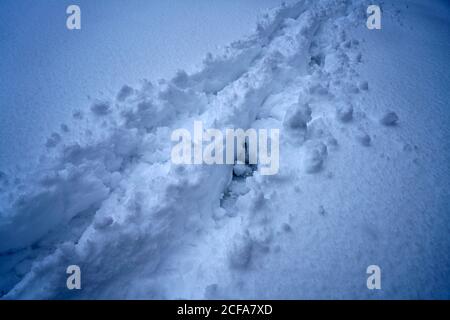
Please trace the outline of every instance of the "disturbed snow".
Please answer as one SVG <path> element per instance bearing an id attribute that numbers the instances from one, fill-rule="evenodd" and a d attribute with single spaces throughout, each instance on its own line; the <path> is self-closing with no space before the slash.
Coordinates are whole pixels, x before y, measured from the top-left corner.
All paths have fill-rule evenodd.
<path id="1" fill-rule="evenodd" d="M 419 21 L 424 28 L 437 32 L 436 15 L 448 26 L 448 6 L 437 1 L 431 16 L 419 19 L 420 4 L 400 1 L 383 5 L 385 35 L 376 35 L 365 29 L 367 1 L 305 1 L 272 10 L 261 20 L 253 36 L 233 43 L 219 56 L 206 56 L 203 68 L 191 74 L 181 71 L 170 81 L 144 82 L 138 87 L 124 86 L 117 96 L 95 102 L 88 110 L 74 111 L 79 128 L 64 125 L 47 140 L 48 153 L 34 172 L 0 174 L 0 289 L 4 298 L 199 298 L 372 298 L 449 297 L 449 176 L 445 163 L 449 161 L 448 132 L 444 125 L 450 118 L 443 105 L 449 99 L 444 85 L 435 85 L 429 107 L 436 110 L 416 111 L 424 105 L 408 100 L 418 89 L 410 84 L 409 72 L 418 75 L 428 72 L 441 75 L 443 84 L 449 80 L 433 62 L 421 69 L 397 73 L 395 60 L 418 38 L 408 24 Z M 279 175 L 263 176 L 257 167 L 227 166 L 177 166 L 170 163 L 171 132 L 178 128 L 191 129 L 195 120 L 201 120 L 209 128 L 277 128 L 281 130 Z M 366 289 L 366 267 L 372 264 L 380 265 L 384 276 L 382 291 L 373 292 Z M 74 264 L 81 266 L 83 289 L 75 292 L 66 290 L 66 267 Z M 430 51 L 415 53 L 405 68 L 429 53 L 444 61 L 432 48 L 448 48 L 437 35 L 429 40 Z M 85 127 L 84 137 L 76 141 L 65 137 L 66 131 Z M 397 90 L 386 88 L 385 75 Z"/>

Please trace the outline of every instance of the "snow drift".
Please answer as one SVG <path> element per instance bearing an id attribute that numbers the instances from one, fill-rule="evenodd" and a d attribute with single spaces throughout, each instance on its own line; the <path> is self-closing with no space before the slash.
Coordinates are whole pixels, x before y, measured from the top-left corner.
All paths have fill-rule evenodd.
<path id="1" fill-rule="evenodd" d="M 206 56 L 203 68 L 192 75 L 180 70 L 171 81 L 144 82 L 138 87 L 124 86 L 115 97 L 95 102 L 89 109 L 74 112 L 74 117 L 86 131 L 83 137 L 75 141 L 64 135 L 70 128 L 65 125 L 47 141 L 48 153 L 33 172 L 0 173 L 0 291 L 5 299 L 165 298 L 450 298 L 449 219 L 449 132 L 443 126 L 450 113 L 441 106 L 447 99 L 448 74 L 426 95 L 434 95 L 427 110 L 421 104 L 393 103 L 395 94 L 407 97 L 418 88 L 402 85 L 413 81 L 407 73 L 395 78 L 395 65 L 386 64 L 384 70 L 374 70 L 378 62 L 406 50 L 416 38 L 405 25 L 417 21 L 419 7 L 433 15 L 419 22 L 431 32 L 439 28 L 435 14 L 448 26 L 448 5 L 437 2 L 434 7 L 400 1 L 384 4 L 384 32 L 405 42 L 384 45 L 381 36 L 364 29 L 368 2 L 336 0 L 305 1 L 271 10 L 260 22 L 253 36 L 233 43 L 219 56 Z M 191 129 L 195 120 L 200 120 L 211 128 L 277 128 L 281 130 L 279 175 L 262 176 L 257 166 L 176 166 L 170 162 L 170 133 L 177 128 Z M 383 291 L 367 291 L 365 269 L 373 263 L 383 269 Z M 69 291 L 66 287 L 66 267 L 75 264 L 82 269 L 82 291 Z M 430 51 L 418 52 L 405 66 L 416 63 L 440 45 L 439 52 L 449 44 L 440 42 L 439 35 L 429 40 Z M 386 72 L 391 74 L 390 83 L 400 89 L 395 92 L 378 92 Z M 411 110 L 422 114 L 409 124 Z M 435 118 L 433 127 L 427 127 L 427 116 Z"/>

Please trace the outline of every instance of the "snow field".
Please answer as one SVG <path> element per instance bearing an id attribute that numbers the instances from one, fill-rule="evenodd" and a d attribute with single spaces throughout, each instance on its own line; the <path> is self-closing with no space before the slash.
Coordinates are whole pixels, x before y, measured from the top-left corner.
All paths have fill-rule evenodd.
<path id="1" fill-rule="evenodd" d="M 0 174 L 0 288 L 7 299 L 28 298 L 198 298 L 359 298 L 445 296 L 448 292 L 437 292 L 438 282 L 433 283 L 428 291 L 422 291 L 425 278 L 418 279 L 419 285 L 404 280 L 414 267 L 407 259 L 410 254 L 430 271 L 434 265 L 426 254 L 418 254 L 428 231 L 417 227 L 398 210 L 408 202 L 398 187 L 414 181 L 413 146 L 398 146 L 403 122 L 400 111 L 390 105 L 375 117 L 367 102 L 374 86 L 360 74 L 367 50 L 356 29 L 365 19 L 366 1 L 307 0 L 274 9 L 262 19 L 254 35 L 233 43 L 219 56 L 206 56 L 203 68 L 192 75 L 180 70 L 171 81 L 143 82 L 138 89 L 125 85 L 115 97 L 95 102 L 88 112 L 76 111 L 73 116 L 86 125 L 85 139 L 78 141 L 66 141 L 63 133 L 54 133 L 47 142 L 49 153 L 43 157 L 38 171 L 25 177 Z M 279 175 L 261 176 L 259 166 L 185 166 L 172 164 L 170 160 L 170 133 L 177 128 L 193 129 L 194 121 L 202 121 L 208 128 L 276 128 L 281 130 Z M 387 270 L 400 277 L 400 284 L 394 284 L 388 272 L 386 290 L 380 293 L 369 292 L 365 287 L 365 267 L 378 262 Z M 83 271 L 83 292 L 70 292 L 65 289 L 65 267 L 76 263 Z M 394 174 L 406 160 L 410 169 L 401 176 Z"/>

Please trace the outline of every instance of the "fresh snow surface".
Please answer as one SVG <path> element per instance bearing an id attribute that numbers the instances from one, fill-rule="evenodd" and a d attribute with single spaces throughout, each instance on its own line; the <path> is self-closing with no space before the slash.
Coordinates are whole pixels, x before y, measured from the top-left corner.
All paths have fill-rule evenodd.
<path id="1" fill-rule="evenodd" d="M 449 77 L 447 64 L 450 60 L 449 26 L 450 6 L 446 1 L 383 1 L 383 30 L 369 31 L 365 25 L 368 1 L 307 0 L 273 9 L 261 19 L 254 34 L 230 45 L 220 54 L 206 56 L 203 67 L 194 72 L 179 71 L 174 79 L 132 87 L 126 84 L 116 95 L 96 100 L 85 110 L 74 111 L 77 128 L 64 125 L 47 140 L 47 151 L 34 171 L 0 173 L 0 294 L 7 299 L 137 298 L 141 299 L 316 298 L 450 298 L 450 186 Z M 171 131 L 180 128 L 192 128 L 195 119 L 212 128 L 280 128 L 280 174 L 272 176 L 260 175 L 260 168 L 233 166 L 176 166 L 171 163 Z M 82 268 L 82 291 L 69 291 L 66 287 L 66 267 L 75 264 Z M 382 269 L 382 290 L 368 291 L 366 268 L 375 264 Z M 75 139 L 66 132 L 75 129 L 83 133 Z"/>

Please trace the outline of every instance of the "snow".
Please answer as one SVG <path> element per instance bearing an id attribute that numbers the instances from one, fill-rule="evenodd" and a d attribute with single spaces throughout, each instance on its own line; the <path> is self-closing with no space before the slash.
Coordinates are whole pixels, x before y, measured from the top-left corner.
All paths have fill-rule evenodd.
<path id="1" fill-rule="evenodd" d="M 89 109 L 73 111 L 75 126 L 63 124 L 61 132 L 52 134 L 38 166 L 31 172 L 0 172 L 0 291 L 6 299 L 53 299 L 132 298 L 147 299 L 312 298 L 363 299 L 450 298 L 450 224 L 449 119 L 449 77 L 444 65 L 449 61 L 448 22 L 450 8 L 446 2 L 400 1 L 383 3 L 383 30 L 369 31 L 365 26 L 367 1 L 307 0 L 273 9 L 262 17 L 254 34 L 236 41 L 219 53 L 208 55 L 197 71 L 179 71 L 172 80 L 143 81 L 137 86 L 126 84 L 116 93 L 94 100 Z M 194 122 L 200 120 L 209 128 L 280 129 L 280 170 L 276 176 L 263 175 L 261 166 L 238 165 L 176 165 L 171 162 L 171 132 L 182 127 L 193 133 Z M 75 264 L 82 269 L 82 291 L 66 290 L 66 267 Z M 382 291 L 366 289 L 366 267 L 376 264 L 382 269 Z M 66 134 L 76 129 L 78 136 Z"/>
<path id="2" fill-rule="evenodd" d="M 307 129 L 307 123 L 312 120 L 311 116 L 312 112 L 310 106 L 307 104 L 303 104 L 298 103 L 293 105 L 287 110 L 284 121 L 284 125 L 288 130 L 291 129 L 293 130 L 298 129 Z"/>
<path id="3" fill-rule="evenodd" d="M 395 126 L 399 120 L 399 119 L 398 115 L 395 112 L 389 111 L 381 118 L 383 119 L 380 120 L 383 125 L 390 126 Z"/>
<path id="4" fill-rule="evenodd" d="M 340 121 L 344 122 L 348 122 L 352 120 L 353 118 L 353 114 L 354 110 L 352 105 L 348 103 L 341 103 L 337 105 L 336 110 L 337 117 Z"/>
<path id="5" fill-rule="evenodd" d="M 2 113 L 0 121 L 0 165 L 2 169 L 14 169 L 18 164 L 21 170 L 35 166 L 37 155 L 46 151 L 42 147 L 50 134 L 59 128 L 55 125 L 62 122 L 72 125 L 70 117 L 71 111 L 93 104 L 94 100 L 112 96 L 126 83 L 132 86 L 141 79 L 157 80 L 172 77 L 178 69 L 194 70 L 207 52 L 217 53 L 230 42 L 252 32 L 258 15 L 268 7 L 279 5 L 282 0 L 238 0 L 220 1 L 198 0 L 130 0 L 125 2 L 120 0 L 79 0 L 75 3 L 81 7 L 82 28 L 79 32 L 66 30 L 66 10 L 71 2 L 46 0 L 42 3 L 31 0 L 2 0 L 0 4 L 0 37 L 4 50 L 0 50 L 0 109 Z M 75 139 L 80 139 L 77 130 L 71 132 Z"/>

